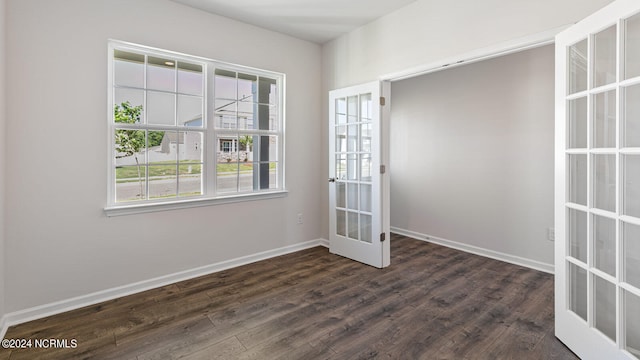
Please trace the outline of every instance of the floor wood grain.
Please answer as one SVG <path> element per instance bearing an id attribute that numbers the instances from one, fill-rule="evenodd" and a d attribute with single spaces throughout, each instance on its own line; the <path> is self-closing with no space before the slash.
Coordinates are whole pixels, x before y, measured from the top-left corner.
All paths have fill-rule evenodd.
<path id="1" fill-rule="evenodd" d="M 554 336 L 553 279 L 552 275 L 393 234 L 392 239 L 392 266 L 380 270 L 331 254 L 324 248 L 319 247 L 232 269 L 19 325 L 10 328 L 5 338 L 58 339 L 77 339 L 77 348 L 0 350 L 0 359 L 188 359 L 565 359 L 578 359 Z"/>

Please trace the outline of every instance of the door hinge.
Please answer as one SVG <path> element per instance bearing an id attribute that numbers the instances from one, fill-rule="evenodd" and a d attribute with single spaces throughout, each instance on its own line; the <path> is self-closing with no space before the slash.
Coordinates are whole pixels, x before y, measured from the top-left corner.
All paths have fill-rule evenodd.
<path id="1" fill-rule="evenodd" d="M 382 97 L 381 95 L 380 100 L 380 106 L 384 106 L 386 105 L 386 101 L 385 97 Z"/>
<path id="2" fill-rule="evenodd" d="M 380 165 L 380 174 L 385 174 L 386 172 L 386 166 L 384 165 Z"/>
<path id="3" fill-rule="evenodd" d="M 383 231 L 380 235 L 380 241 L 383 242 L 386 240 L 386 233 L 384 232 Z"/>

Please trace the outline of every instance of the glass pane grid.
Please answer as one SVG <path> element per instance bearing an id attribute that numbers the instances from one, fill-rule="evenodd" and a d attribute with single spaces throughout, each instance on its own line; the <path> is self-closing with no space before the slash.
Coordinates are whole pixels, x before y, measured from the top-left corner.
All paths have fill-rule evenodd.
<path id="1" fill-rule="evenodd" d="M 371 140 L 370 136 L 371 126 L 371 98 L 369 94 L 337 98 L 335 102 L 335 122 L 334 134 L 336 167 L 335 171 L 336 179 L 336 206 L 337 234 L 353 240 L 372 243 L 371 226 L 372 213 L 371 202 L 371 168 L 370 164 Z"/>
<path id="2" fill-rule="evenodd" d="M 640 154 L 636 151 L 640 146 L 640 85 L 636 79 L 640 74 L 640 13 L 622 22 L 626 36 L 620 43 L 624 56 L 618 54 L 618 25 L 613 25 L 568 48 L 569 58 L 567 89 L 567 187 L 567 296 L 569 310 L 575 313 L 596 330 L 640 359 L 640 269 L 640 227 Z"/>
<path id="3" fill-rule="evenodd" d="M 143 49 L 122 50 L 113 49 L 112 103 L 114 118 L 111 129 L 114 136 L 113 146 L 116 155 L 113 161 L 114 184 L 112 201 L 150 200 L 180 197 L 205 195 L 205 173 L 204 141 L 207 131 L 204 117 L 206 104 L 204 97 L 207 84 L 204 63 L 181 59 L 160 50 L 152 54 Z M 241 131 L 254 130 L 248 136 L 269 138 L 263 145 L 262 157 L 258 156 L 254 162 L 248 155 L 238 155 L 235 161 L 239 162 L 235 182 L 235 191 L 242 190 L 254 191 L 265 189 L 271 190 L 280 188 L 280 145 L 278 141 L 281 132 L 279 128 L 280 116 L 277 111 L 280 101 L 278 92 L 280 86 L 277 76 L 244 74 L 219 68 L 217 64 L 206 62 L 216 68 L 212 76 L 214 82 L 228 79 L 231 73 L 235 83 L 230 85 L 228 94 L 216 92 L 220 87 L 212 86 L 213 94 L 231 100 L 232 104 L 220 111 L 215 111 L 216 116 L 225 115 L 228 119 L 229 127 Z M 143 133 L 142 148 L 135 147 L 127 154 L 123 154 L 121 141 L 125 133 Z M 247 162 L 260 170 L 261 177 L 251 180 L 246 188 L 240 179 Z M 143 188 L 127 198 L 124 188 L 139 178 Z M 260 115 L 258 123 L 257 115 L 247 119 L 239 103 Z M 126 110 L 124 106 L 135 109 L 138 113 L 119 117 Z M 206 193 L 212 197 L 217 195 L 214 187 Z M 213 155 L 208 159 L 215 159 L 218 150 L 214 149 Z M 221 185 L 213 178 L 211 185 Z M 138 165 L 130 164 L 135 157 Z M 216 162 L 212 160 L 210 165 L 215 166 Z"/>

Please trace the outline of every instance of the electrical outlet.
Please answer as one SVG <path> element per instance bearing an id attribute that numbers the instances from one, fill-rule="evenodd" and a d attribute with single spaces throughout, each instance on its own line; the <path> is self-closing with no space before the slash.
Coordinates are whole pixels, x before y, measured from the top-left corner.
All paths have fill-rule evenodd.
<path id="1" fill-rule="evenodd" d="M 303 215 L 302 213 L 298 213 L 297 216 L 297 224 L 303 224 Z"/>
<path id="2" fill-rule="evenodd" d="M 547 231 L 547 237 L 549 241 L 555 241 L 555 229 L 553 228 L 548 228 Z"/>

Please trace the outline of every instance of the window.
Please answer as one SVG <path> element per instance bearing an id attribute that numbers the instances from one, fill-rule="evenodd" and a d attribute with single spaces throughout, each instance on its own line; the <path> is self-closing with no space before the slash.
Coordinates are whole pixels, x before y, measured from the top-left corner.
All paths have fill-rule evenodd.
<path id="1" fill-rule="evenodd" d="M 283 116 L 282 112 L 284 75 L 256 69 L 252 69 L 176 53 L 113 41 L 109 45 L 109 126 L 110 180 L 107 212 L 124 208 L 152 208 L 160 204 L 179 204 L 237 197 L 243 199 L 284 192 L 283 159 Z"/>

